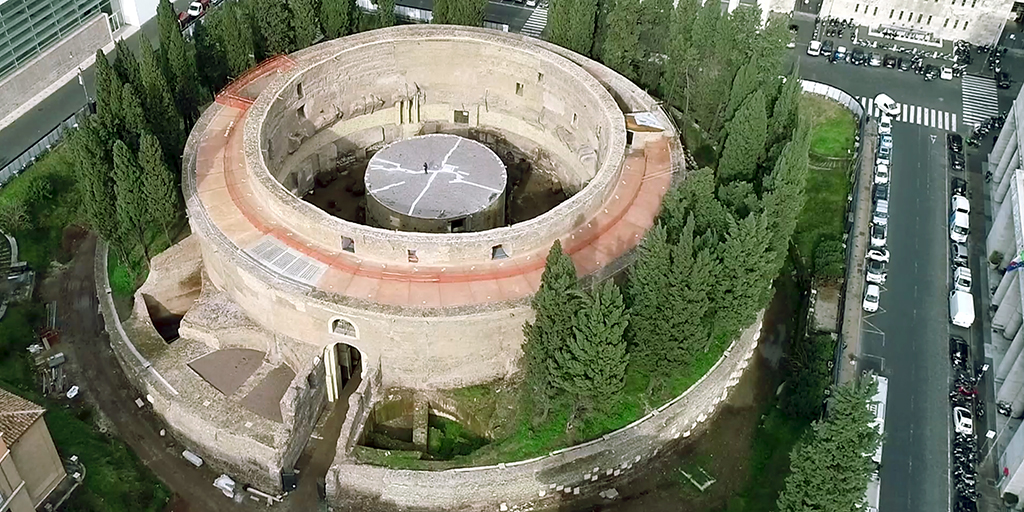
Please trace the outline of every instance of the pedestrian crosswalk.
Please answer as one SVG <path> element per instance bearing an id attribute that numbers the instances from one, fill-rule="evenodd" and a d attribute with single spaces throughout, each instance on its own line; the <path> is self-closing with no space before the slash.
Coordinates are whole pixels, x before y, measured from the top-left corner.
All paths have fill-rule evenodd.
<path id="1" fill-rule="evenodd" d="M 921 125 L 949 131 L 958 131 L 957 115 L 958 114 L 919 106 L 900 103 L 900 114 L 893 117 L 893 121 Z M 866 113 L 877 118 L 881 113 L 871 97 L 857 97 L 858 102 L 862 105 Z"/>
<path id="2" fill-rule="evenodd" d="M 998 93 L 995 80 L 991 78 L 965 74 L 962 78 L 962 94 L 963 120 L 965 125 L 973 127 L 991 117 L 999 114 L 998 105 Z"/>
<path id="3" fill-rule="evenodd" d="M 521 31 L 522 34 L 534 37 L 540 38 L 546 26 L 548 10 L 547 8 L 538 6 L 533 11 L 525 23 Z"/>

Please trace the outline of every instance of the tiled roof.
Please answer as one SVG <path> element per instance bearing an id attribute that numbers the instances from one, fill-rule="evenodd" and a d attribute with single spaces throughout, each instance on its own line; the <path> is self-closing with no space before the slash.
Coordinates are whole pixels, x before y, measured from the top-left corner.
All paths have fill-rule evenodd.
<path id="1" fill-rule="evenodd" d="M 45 408 L 25 399 L 4 390 L 0 388 L 0 432 L 6 444 L 10 445 L 17 441 L 45 412 Z"/>

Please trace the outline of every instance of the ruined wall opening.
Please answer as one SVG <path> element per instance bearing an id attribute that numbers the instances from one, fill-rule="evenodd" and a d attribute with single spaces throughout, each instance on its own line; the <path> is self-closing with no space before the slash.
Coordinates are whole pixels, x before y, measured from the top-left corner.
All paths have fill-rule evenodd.
<path id="1" fill-rule="evenodd" d="M 328 401 L 332 403 L 346 398 L 345 392 L 351 382 L 361 377 L 363 366 L 362 356 L 358 349 L 353 346 L 343 342 L 336 342 L 326 347 L 324 351 L 325 373 L 326 388 Z"/>

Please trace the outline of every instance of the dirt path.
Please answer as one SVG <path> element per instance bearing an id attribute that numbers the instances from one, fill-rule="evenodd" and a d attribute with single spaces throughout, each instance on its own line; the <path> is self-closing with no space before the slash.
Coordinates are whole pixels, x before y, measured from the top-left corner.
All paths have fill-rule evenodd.
<path id="1" fill-rule="evenodd" d="M 75 241 L 74 258 L 68 267 L 43 284 L 41 295 L 44 301 L 57 301 L 59 325 L 62 331 L 62 348 L 70 362 L 67 369 L 72 382 L 80 386 L 82 395 L 97 407 L 104 418 L 99 424 L 108 425 L 129 445 L 140 458 L 176 495 L 168 509 L 175 512 L 213 512 L 264 508 L 254 503 L 243 505 L 234 503 L 211 485 L 217 475 L 205 468 L 198 470 L 180 456 L 182 448 L 169 437 L 159 436 L 162 425 L 149 408 L 139 409 L 133 401 L 140 395 L 126 379 L 109 343 L 98 308 L 93 269 L 96 240 L 92 234 Z"/>

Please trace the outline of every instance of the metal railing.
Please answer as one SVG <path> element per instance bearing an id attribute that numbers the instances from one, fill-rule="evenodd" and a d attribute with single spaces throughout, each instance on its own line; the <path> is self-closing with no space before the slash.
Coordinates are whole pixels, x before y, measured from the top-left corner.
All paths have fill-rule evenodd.
<path id="1" fill-rule="evenodd" d="M 30 147 L 0 169 L 0 188 L 35 162 L 39 156 L 53 148 L 60 143 L 68 129 L 77 128 L 80 121 L 92 113 L 94 104 L 90 103 L 64 120 Z"/>

